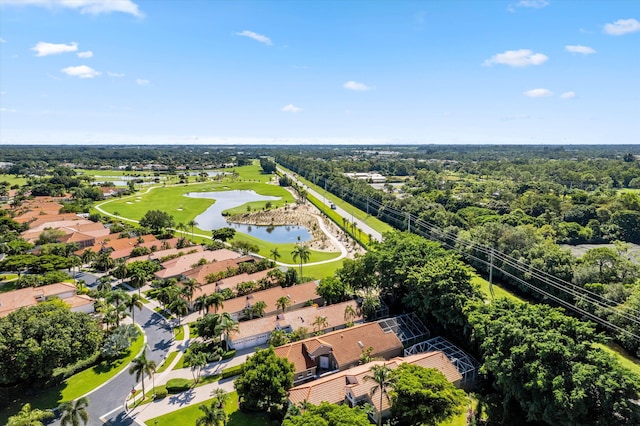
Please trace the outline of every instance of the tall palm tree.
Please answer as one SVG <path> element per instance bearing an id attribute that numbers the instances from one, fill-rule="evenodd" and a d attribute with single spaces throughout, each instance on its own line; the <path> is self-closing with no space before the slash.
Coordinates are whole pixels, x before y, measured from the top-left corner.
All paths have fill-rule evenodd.
<path id="1" fill-rule="evenodd" d="M 115 262 L 110 256 L 111 252 L 110 251 L 106 251 L 97 256 L 94 262 L 96 269 L 102 269 L 105 273 L 114 266 Z"/>
<path id="2" fill-rule="evenodd" d="M 116 318 L 116 327 L 118 327 L 120 318 L 121 311 L 120 307 L 121 305 L 125 306 L 129 299 L 131 299 L 131 296 L 123 290 L 116 290 L 111 292 L 107 295 L 106 300 L 114 305 L 118 314 Z"/>
<path id="3" fill-rule="evenodd" d="M 277 247 L 273 249 L 270 252 L 273 259 L 274 263 L 278 261 L 276 260 L 281 257 L 281 255 L 278 251 Z"/>
<path id="4" fill-rule="evenodd" d="M 141 295 L 141 288 L 146 284 L 148 277 L 148 273 L 142 268 L 136 268 L 132 273 L 130 277 L 131 282 L 134 286 L 134 287 L 138 289 L 138 295 Z"/>
<path id="5" fill-rule="evenodd" d="M 197 297 L 194 302 L 193 309 L 198 311 L 198 313 L 206 312 L 208 308 L 207 303 L 207 298 L 208 296 L 203 294 Z"/>
<path id="6" fill-rule="evenodd" d="M 168 307 L 169 311 L 176 315 L 178 318 L 178 325 L 181 325 L 181 321 L 182 317 L 188 314 L 188 302 L 183 298 L 179 296 L 169 303 Z"/>
<path id="7" fill-rule="evenodd" d="M 311 252 L 309 248 L 303 245 L 297 245 L 295 249 L 291 253 L 293 257 L 294 262 L 299 259 L 300 263 L 300 280 L 303 276 L 302 273 L 302 264 L 308 262 L 311 256 Z"/>
<path id="8" fill-rule="evenodd" d="M 142 387 L 142 394 L 144 400 L 145 391 L 144 376 L 151 376 L 156 370 L 156 362 L 152 360 L 147 359 L 146 354 L 146 348 L 141 355 L 133 359 L 130 366 L 128 371 L 130 375 L 135 374 L 136 381 L 141 379 Z"/>
<path id="9" fill-rule="evenodd" d="M 232 332 L 239 332 L 239 327 L 237 321 L 234 320 L 229 313 L 225 312 L 221 316 L 219 328 L 222 335 L 224 339 L 225 345 L 228 345 L 229 339 L 230 341 L 230 336 Z"/>
<path id="10" fill-rule="evenodd" d="M 135 321 L 135 307 L 136 309 L 141 310 L 143 306 L 143 301 L 142 297 L 138 294 L 134 293 L 125 303 L 125 305 L 129 310 L 131 313 L 132 321 L 136 322 Z"/>
<path id="11" fill-rule="evenodd" d="M 176 226 L 176 229 L 182 233 L 184 234 L 184 231 L 186 231 L 187 227 L 183 222 L 179 222 Z"/>
<path id="12" fill-rule="evenodd" d="M 203 416 L 199 417 L 196 421 L 196 426 L 219 426 L 221 422 L 226 425 L 226 414 L 223 409 L 218 408 L 211 404 L 210 406 L 203 404 L 198 407 L 203 412 Z"/>
<path id="13" fill-rule="evenodd" d="M 355 310 L 352 305 L 347 305 L 345 308 L 344 315 L 344 319 L 347 324 L 349 324 L 353 322 L 357 315 Z"/>
<path id="14" fill-rule="evenodd" d="M 378 391 L 380 395 L 379 413 L 378 411 L 377 425 L 381 426 L 382 422 L 382 411 L 383 397 L 389 398 L 387 393 L 387 389 L 392 386 L 393 382 L 392 377 L 392 370 L 387 366 L 383 364 L 379 364 L 371 367 L 371 375 L 364 375 L 364 381 L 373 381 L 376 385 L 370 390 L 372 398 Z"/>
<path id="15" fill-rule="evenodd" d="M 264 314 L 266 310 L 267 305 L 266 302 L 262 301 L 257 301 L 251 308 L 252 314 L 258 317 L 262 317 Z"/>
<path id="16" fill-rule="evenodd" d="M 123 283 L 124 279 L 128 276 L 129 272 L 127 263 L 123 259 L 119 259 L 116 263 L 115 267 L 112 274 L 117 278 L 121 279 L 121 283 Z"/>
<path id="17" fill-rule="evenodd" d="M 191 219 L 188 223 L 187 221 L 187 225 L 191 227 L 192 241 L 194 238 L 194 227 L 197 226 L 198 226 L 198 222 L 193 219 Z"/>
<path id="18" fill-rule="evenodd" d="M 291 301 L 289 297 L 285 296 L 281 296 L 283 297 L 278 298 L 276 302 L 276 305 L 278 309 L 282 309 L 283 314 L 284 313 L 287 307 L 291 305 Z"/>
<path id="19" fill-rule="evenodd" d="M 73 426 L 79 426 L 81 420 L 85 426 L 90 418 L 86 410 L 89 404 L 87 397 L 83 397 L 71 402 L 66 402 L 60 405 L 60 410 L 63 414 L 61 420 L 61 425 L 65 426 L 69 424 Z"/>
<path id="20" fill-rule="evenodd" d="M 224 306 L 224 301 L 225 299 L 223 294 L 219 292 L 214 292 L 206 297 L 206 301 L 205 310 L 209 311 L 208 310 L 209 306 L 214 308 L 214 313 L 218 313 L 218 309 L 222 309 Z"/>
<path id="21" fill-rule="evenodd" d="M 187 296 L 189 303 L 189 307 L 191 308 L 193 304 L 192 301 L 195 290 L 199 288 L 200 287 L 200 283 L 199 283 L 194 279 L 190 278 L 188 279 L 182 283 L 183 287 L 183 294 Z"/>

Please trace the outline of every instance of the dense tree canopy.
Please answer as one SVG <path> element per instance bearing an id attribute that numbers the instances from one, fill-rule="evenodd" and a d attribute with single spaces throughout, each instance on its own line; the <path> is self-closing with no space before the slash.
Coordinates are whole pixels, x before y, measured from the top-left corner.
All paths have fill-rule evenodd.
<path id="1" fill-rule="evenodd" d="M 85 313 L 73 313 L 62 301 L 42 302 L 32 307 L 20 309 L 0 319 L 0 360 L 0 384 L 10 384 L 23 381 L 45 380 L 51 377 L 54 370 L 59 367 L 63 367 L 93 355 L 101 347 L 102 335 L 97 322 Z"/>
<path id="2" fill-rule="evenodd" d="M 305 405 L 303 413 L 289 416 L 283 421 L 282 426 L 371 426 L 365 409 L 361 407 L 350 407 L 346 404 L 336 405 L 323 402 L 319 406 L 309 405 Z"/>
<path id="3" fill-rule="evenodd" d="M 160 233 L 165 229 L 173 227 L 175 223 L 173 216 L 163 211 L 159 210 L 148 210 L 145 214 L 140 220 L 140 225 L 144 227 L 149 227 L 155 235 L 156 234 Z"/>
<path id="4" fill-rule="evenodd" d="M 287 390 L 293 386 L 294 365 L 286 359 L 276 356 L 272 347 L 267 349 L 259 350 L 253 355 L 249 357 L 243 365 L 241 374 L 234 382 L 239 398 L 241 408 L 252 410 L 276 413 L 283 412 L 287 403 Z"/>
<path id="5" fill-rule="evenodd" d="M 474 337 L 479 344 L 483 360 L 482 370 L 490 375 L 497 390 L 502 394 L 504 407 L 519 406 L 528 421 L 536 421 L 554 425 L 624 425 L 640 423 L 640 406 L 634 402 L 640 395 L 640 380 L 591 343 L 598 339 L 592 326 L 565 315 L 559 310 L 543 305 L 533 305 L 511 302 L 501 299 L 490 305 L 479 304 L 470 316 Z"/>
<path id="6" fill-rule="evenodd" d="M 397 420 L 397 424 L 410 426 L 424 425 L 435 426 L 440 424 L 445 420 L 461 412 L 466 398 L 464 391 L 457 389 L 439 370 L 426 368 L 405 363 L 392 372 L 393 380 L 393 386 L 389 393 L 391 400 L 391 408 L 392 416 Z"/>

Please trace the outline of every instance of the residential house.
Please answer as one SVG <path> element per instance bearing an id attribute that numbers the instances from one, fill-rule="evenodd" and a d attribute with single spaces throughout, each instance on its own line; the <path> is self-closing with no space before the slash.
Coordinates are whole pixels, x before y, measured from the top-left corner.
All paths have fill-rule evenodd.
<path id="1" fill-rule="evenodd" d="M 236 321 L 250 317 L 247 310 L 260 301 L 266 303 L 266 308 L 263 316 L 275 315 L 281 311 L 277 306 L 277 301 L 282 297 L 287 297 L 290 303 L 286 310 L 294 310 L 303 307 L 311 301 L 311 304 L 320 302 L 323 299 L 317 295 L 316 291 L 317 285 L 315 281 L 297 285 L 284 288 L 279 286 L 256 292 L 246 295 L 227 300 L 224 303 L 223 311 L 229 313 Z"/>
<path id="2" fill-rule="evenodd" d="M 352 322 L 359 323 L 364 320 L 356 301 L 348 301 L 323 307 L 312 306 L 299 309 L 272 316 L 264 317 L 238 323 L 238 332 L 233 333 L 229 342 L 231 346 L 238 350 L 265 344 L 274 330 L 283 330 L 289 333 L 304 327 L 310 333 L 316 332 L 321 333 L 346 328 L 345 311 L 348 305 L 357 313 Z"/>
<path id="3" fill-rule="evenodd" d="M 75 285 L 68 283 L 57 283 L 38 287 L 29 287 L 8 292 L 0 293 L 0 317 L 4 317 L 8 315 L 12 312 L 20 308 L 33 306 L 40 302 L 46 301 L 56 297 L 68 304 L 73 312 L 79 312 L 92 313 L 94 310 L 94 300 L 86 295 L 78 295 L 77 290 Z"/>
<path id="4" fill-rule="evenodd" d="M 393 370 L 403 363 L 407 363 L 427 368 L 434 368 L 444 374 L 448 381 L 457 386 L 461 384 L 462 376 L 448 358 L 441 351 L 434 351 L 403 357 L 394 358 L 388 361 L 375 361 L 349 369 L 289 389 L 289 400 L 291 404 L 309 403 L 317 405 L 324 401 L 333 404 L 340 404 L 345 402 L 352 406 L 363 403 L 369 403 L 375 408 L 370 415 L 375 423 L 381 413 L 383 419 L 390 414 L 390 402 L 388 397 L 372 396 L 371 390 L 375 383 L 365 378 L 371 375 L 371 367 L 375 365 L 385 365 Z"/>
<path id="5" fill-rule="evenodd" d="M 384 332 L 378 322 L 358 325 L 285 345 L 275 348 L 276 355 L 287 359 L 295 365 L 294 380 L 294 386 L 332 372 L 341 371 L 354 367 L 360 363 L 362 355 L 370 349 L 368 356 L 372 359 L 380 358 L 387 359 L 400 356 L 403 350 L 403 345 L 394 332 Z"/>
<path id="6" fill-rule="evenodd" d="M 219 249 L 221 250 L 209 251 L 200 251 L 175 258 L 162 263 L 161 265 L 163 269 L 155 273 L 156 278 L 163 279 L 176 278 L 193 269 L 204 259 L 206 263 L 219 262 L 240 257 L 239 253 L 226 249 Z"/>
<path id="7" fill-rule="evenodd" d="M 228 259 L 205 264 L 192 268 L 181 274 L 181 280 L 187 280 L 192 279 L 202 285 L 207 283 L 210 275 L 215 275 L 229 270 L 238 268 L 241 263 L 255 263 L 257 258 L 250 256 L 243 256 L 232 259 Z"/>

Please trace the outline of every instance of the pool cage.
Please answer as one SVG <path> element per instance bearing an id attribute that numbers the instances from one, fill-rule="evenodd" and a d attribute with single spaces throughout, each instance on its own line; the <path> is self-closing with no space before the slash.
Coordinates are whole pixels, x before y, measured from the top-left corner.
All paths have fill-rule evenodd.
<path id="1" fill-rule="evenodd" d="M 395 333 L 405 348 L 422 341 L 430 336 L 430 332 L 414 312 L 384 319 L 377 321 L 385 333 L 391 332 Z"/>
<path id="2" fill-rule="evenodd" d="M 472 357 L 443 337 L 438 336 L 422 342 L 415 344 L 404 351 L 405 356 L 432 351 L 442 351 L 462 375 L 462 386 L 467 386 L 473 384 L 477 378 L 477 375 L 480 364 Z"/>

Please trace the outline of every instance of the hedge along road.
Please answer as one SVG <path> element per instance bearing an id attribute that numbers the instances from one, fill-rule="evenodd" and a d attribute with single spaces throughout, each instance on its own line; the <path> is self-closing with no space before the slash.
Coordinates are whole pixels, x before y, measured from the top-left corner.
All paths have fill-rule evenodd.
<path id="1" fill-rule="evenodd" d="M 330 259 L 304 264 L 306 266 L 310 266 L 321 265 L 339 261 L 347 257 L 348 251 L 344 245 L 339 239 L 332 235 L 323 222 L 320 217 L 316 215 L 319 227 L 340 250 L 339 256 Z M 129 196 L 116 199 L 111 199 L 98 204 L 94 208 L 99 212 L 107 216 L 128 221 L 134 223 L 139 223 L 139 221 L 125 217 L 120 214 L 116 215 L 106 211 L 101 207 L 115 201 L 120 201 L 133 198 L 144 194 L 148 194 L 151 190 L 164 187 L 156 186 L 147 188 L 143 193 L 137 193 Z M 213 238 L 209 235 L 194 233 L 192 237 L 198 237 L 207 239 L 211 239 Z M 289 267 L 296 267 L 300 265 L 281 262 L 275 262 L 279 265 Z M 175 232 L 181 232 L 186 235 L 191 235 L 191 232 L 185 232 L 172 228 L 171 230 Z M 259 257 L 268 258 L 268 256 L 254 254 Z M 375 239 L 377 233 L 375 230 L 376 234 L 373 234 Z M 172 185 L 176 187 L 181 185 Z"/>

